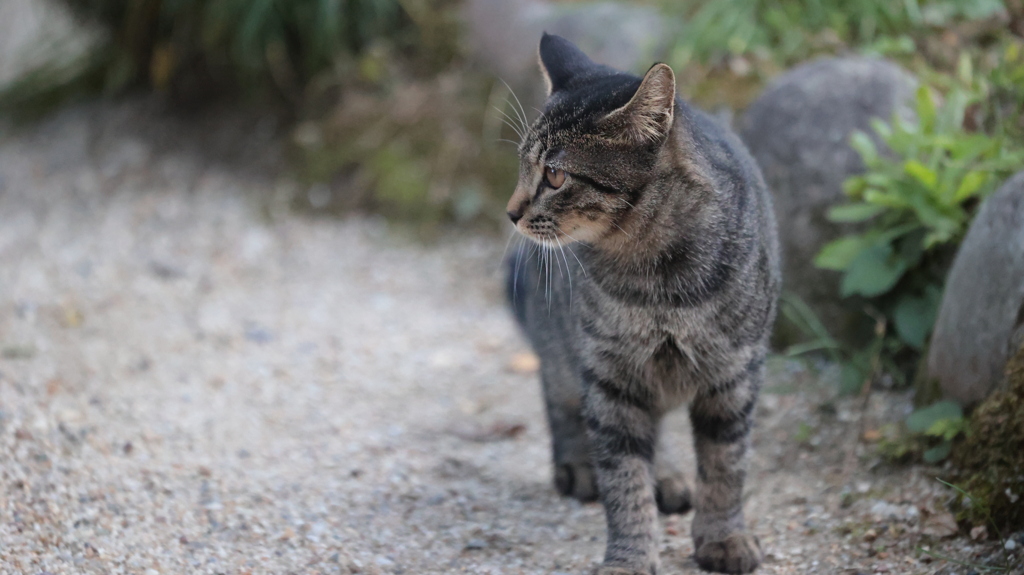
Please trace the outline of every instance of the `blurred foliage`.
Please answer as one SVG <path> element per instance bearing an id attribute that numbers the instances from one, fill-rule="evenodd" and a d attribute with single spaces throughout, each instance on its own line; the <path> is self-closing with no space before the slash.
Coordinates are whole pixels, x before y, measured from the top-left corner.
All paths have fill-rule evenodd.
<path id="1" fill-rule="evenodd" d="M 372 89 L 348 91 L 343 104 L 324 120 L 303 122 L 295 131 L 295 152 L 302 169 L 301 180 L 310 187 L 308 194 L 296 196 L 296 205 L 320 211 L 346 212 L 354 208 L 369 208 L 389 216 L 418 223 L 422 231 L 430 233 L 440 221 L 506 223 L 503 206 L 505 192 L 516 177 L 518 165 L 514 160 L 514 147 L 504 140 L 506 128 L 493 109 L 510 106 L 511 96 L 507 86 L 454 69 L 435 77 L 405 84 L 402 89 L 385 93 Z"/>
<path id="2" fill-rule="evenodd" d="M 861 223 L 861 232 L 847 235 L 824 246 L 814 263 L 821 268 L 842 272 L 841 297 L 853 298 L 883 317 L 887 326 L 882 347 L 872 344 L 866 354 L 883 353 L 881 360 L 887 373 L 903 382 L 916 363 L 935 321 L 946 277 L 953 257 L 981 201 L 1024 164 L 1024 149 L 1005 133 L 990 135 L 978 131 L 976 117 L 982 107 L 983 93 L 961 87 L 970 83 L 970 73 L 964 70 L 963 81 L 945 94 L 941 106 L 936 106 L 932 91 L 926 86 L 919 87 L 916 100 L 916 120 L 911 121 L 896 115 L 889 124 L 878 120 L 872 126 L 888 149 L 883 154 L 865 133 L 854 133 L 850 142 L 863 159 L 867 173 L 848 179 L 844 187 L 852 202 L 829 210 L 829 219 L 838 223 Z M 864 362 L 848 361 L 846 367 L 858 381 L 868 376 Z"/>
<path id="3" fill-rule="evenodd" d="M 56 0 L 105 32 L 106 41 L 74 60 L 47 63 L 0 92 L 0 107 L 38 113 L 85 94 L 119 94 L 132 89 L 155 92 L 176 103 L 204 102 L 221 95 L 272 97 L 296 126 L 292 148 L 298 180 L 303 184 L 293 204 L 322 212 L 366 207 L 429 226 L 441 221 L 497 221 L 516 168 L 512 146 L 502 150 L 496 142 L 513 137 L 493 109 L 514 115 L 506 88 L 472 70 L 460 41 L 459 0 Z M 897 2 L 874 0 L 647 0 L 686 23 L 668 60 L 678 69 L 681 88 L 704 106 L 743 109 L 770 78 L 798 61 L 821 54 L 860 52 L 890 55 L 946 92 L 965 54 L 974 68 L 971 91 L 985 96 L 971 101 L 968 117 L 977 132 L 1018 139 L 1023 132 L 1024 70 L 1018 33 L 1024 26 L 1024 7 L 1016 0 L 905 0 Z M 862 352 L 858 363 L 870 362 Z"/>
<path id="4" fill-rule="evenodd" d="M 895 58 L 915 72 L 930 68 L 949 69 L 964 47 L 975 42 L 988 42 L 991 35 L 1007 33 L 1009 29 L 1002 20 L 1007 10 L 1001 0 L 906 0 L 893 2 L 877 0 L 734 0 L 709 2 L 701 0 L 660 0 L 662 8 L 686 23 L 668 60 L 681 74 L 681 83 L 696 101 L 707 106 L 719 106 L 727 102 L 732 108 L 743 108 L 756 96 L 764 82 L 794 64 L 816 56 L 856 52 Z"/>
<path id="5" fill-rule="evenodd" d="M 140 87 L 170 94 L 179 99 L 201 101 L 223 92 L 273 91 L 291 104 L 303 103 L 307 89 L 357 76 L 358 57 L 380 45 L 409 57 L 417 56 L 417 64 L 429 70 L 437 70 L 439 61 L 452 58 L 451 49 L 444 46 L 444 32 L 432 27 L 443 24 L 438 18 L 423 18 L 423 14 L 445 3 L 411 0 L 60 0 L 80 19 L 103 29 L 105 41 L 77 60 L 46 63 L 0 94 L 0 105 L 8 109 L 34 109 L 86 93 L 118 93 Z"/>
<path id="6" fill-rule="evenodd" d="M 715 2 L 684 0 L 664 3 L 665 9 L 682 15 L 687 23 L 672 60 L 682 63 L 692 59 L 702 61 L 731 56 L 751 55 L 789 65 L 819 53 L 847 46 L 858 46 L 868 50 L 906 52 L 913 50 L 912 34 L 921 34 L 965 20 L 981 20 L 1001 13 L 1005 9 L 1001 0 L 911 0 L 892 2 L 873 0 L 758 0 Z"/>
<path id="7" fill-rule="evenodd" d="M 483 214 L 502 214 L 490 189 L 505 189 L 515 176 L 511 149 L 499 151 L 498 140 L 508 137 L 491 108 L 506 105 L 507 89 L 470 71 L 461 51 L 456 0 L 61 0 L 81 18 L 106 31 L 106 40 L 74 60 L 47 62 L 0 92 L 0 107 L 30 118 L 83 95 L 114 95 L 135 89 L 163 94 L 173 104 L 201 104 L 224 95 L 270 101 L 295 123 L 290 149 L 301 188 L 294 193 L 293 206 L 327 212 L 367 208 L 430 228 L 442 220 L 470 221 Z"/>
<path id="8" fill-rule="evenodd" d="M 879 452 L 885 457 L 891 460 L 899 460 L 911 457 L 919 457 L 926 463 L 938 463 L 949 457 L 956 439 L 970 436 L 969 425 L 959 404 L 951 401 L 941 401 L 926 407 L 917 409 L 907 418 L 904 429 L 899 430 L 887 429 L 883 431 L 883 437 L 879 444 Z"/>

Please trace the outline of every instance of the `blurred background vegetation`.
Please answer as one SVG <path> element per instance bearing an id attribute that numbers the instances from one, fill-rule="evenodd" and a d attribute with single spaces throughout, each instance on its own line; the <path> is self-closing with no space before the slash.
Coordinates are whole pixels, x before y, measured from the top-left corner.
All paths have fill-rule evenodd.
<path id="1" fill-rule="evenodd" d="M 299 183 L 292 207 L 322 214 L 370 210 L 407 222 L 428 235 L 452 223 L 496 229 L 505 222 L 503 205 L 516 177 L 515 133 L 501 115 L 514 115 L 510 88 L 475 64 L 466 45 L 460 0 L 53 0 L 68 6 L 79 19 L 99 30 L 96 41 L 76 57 L 47 60 L 0 90 L 0 112 L 30 119 L 81 99 L 147 93 L 186 110 L 227 99 L 265 108 L 287 120 L 292 176 Z M 844 388 L 855 392 L 866 378 L 885 376 L 897 384 L 909 384 L 931 328 L 951 259 L 981 201 L 1024 161 L 1024 0 L 649 0 L 639 3 L 662 12 L 673 33 L 667 59 L 678 73 L 681 93 L 707 108 L 739 115 L 770 80 L 799 62 L 825 55 L 867 54 L 890 58 L 920 78 L 916 122 L 877 122 L 875 129 L 892 152 L 881 154 L 862 133 L 852 139 L 869 171 L 846 182 L 850 203 L 831 212 L 834 222 L 863 222 L 862 231 L 826 246 L 816 264 L 844 274 L 841 297 L 859 297 L 879 326 L 875 340 L 861 350 L 835 342 L 821 324 L 797 308 L 810 341 L 790 352 L 824 351 L 844 366 Z"/>
<path id="2" fill-rule="evenodd" d="M 56 0 L 102 32 L 97 42 L 77 57 L 45 62 L 0 91 L 0 108 L 30 118 L 82 97 L 113 96 L 140 91 L 156 93 L 175 106 L 187 108 L 226 98 L 271 105 L 294 126 L 295 171 L 311 192 L 296 202 L 312 209 L 332 211 L 369 208 L 431 226 L 444 221 L 488 220 L 492 203 L 503 198 L 515 169 L 512 148 L 497 141 L 516 138 L 501 122 L 495 106 L 510 112 L 508 88 L 473 65 L 464 40 L 458 0 Z M 642 3 L 662 10 L 675 32 L 667 60 L 679 71 L 681 91 L 705 107 L 741 112 L 771 78 L 798 62 L 822 55 L 858 53 L 887 56 L 915 73 L 940 96 L 953 90 L 966 94 L 965 130 L 1021 141 L 1024 69 L 1020 35 L 1024 30 L 1023 0 L 714 0 L 648 0 Z"/>

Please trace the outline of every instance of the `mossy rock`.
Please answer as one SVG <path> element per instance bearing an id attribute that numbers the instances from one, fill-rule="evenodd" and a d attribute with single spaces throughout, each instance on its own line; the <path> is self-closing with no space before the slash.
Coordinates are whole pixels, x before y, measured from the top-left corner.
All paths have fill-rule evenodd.
<path id="1" fill-rule="evenodd" d="M 953 482 L 970 495 L 970 503 L 961 495 L 961 510 L 958 518 L 976 524 L 991 523 L 1004 533 L 1024 528 L 1024 345 L 1021 345 L 1007 365 L 1005 387 L 985 400 L 970 416 L 970 436 L 954 448 L 953 461 L 960 472 Z"/>

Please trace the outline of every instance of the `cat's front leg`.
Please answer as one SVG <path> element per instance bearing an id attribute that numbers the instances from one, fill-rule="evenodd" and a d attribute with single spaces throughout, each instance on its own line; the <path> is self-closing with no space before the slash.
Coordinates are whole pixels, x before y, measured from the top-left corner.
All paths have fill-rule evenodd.
<path id="1" fill-rule="evenodd" d="M 763 367 L 763 354 L 750 362 L 740 375 L 728 379 L 709 391 L 695 398 L 690 409 L 698 466 L 697 480 L 694 502 L 695 514 L 692 526 L 696 563 L 705 570 L 727 573 L 750 573 L 760 564 L 762 552 L 758 538 L 745 530 L 742 503 L 747 445 Z"/>
<path id="2" fill-rule="evenodd" d="M 592 447 L 600 494 L 607 518 L 607 543 L 604 561 L 597 571 L 597 575 L 654 575 L 658 568 L 658 551 L 655 538 L 657 515 L 653 464 L 657 434 L 657 421 L 642 390 L 605 378 L 591 370 L 584 370 L 584 385 L 585 395 L 584 416 Z"/>

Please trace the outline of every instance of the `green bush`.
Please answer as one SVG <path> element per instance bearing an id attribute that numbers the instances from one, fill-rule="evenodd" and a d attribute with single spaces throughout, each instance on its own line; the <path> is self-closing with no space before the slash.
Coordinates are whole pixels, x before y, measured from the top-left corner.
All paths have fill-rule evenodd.
<path id="1" fill-rule="evenodd" d="M 992 136 L 964 129 L 968 110 L 979 104 L 979 98 L 957 88 L 947 93 L 941 106 L 936 107 L 931 90 L 923 85 L 916 95 L 916 122 L 897 116 L 888 124 L 878 120 L 872 126 L 891 152 L 880 153 L 866 133 L 855 133 L 851 142 L 865 163 L 867 173 L 850 178 L 844 186 L 851 203 L 833 208 L 828 215 L 833 222 L 861 223 L 864 231 L 842 237 L 824 246 L 814 262 L 818 267 L 842 272 L 841 297 L 856 298 L 886 325 L 880 336 L 885 341 L 873 351 L 882 355 L 882 367 L 898 378 L 924 347 L 935 318 L 950 262 L 981 200 L 991 193 L 1004 179 L 1024 165 L 1024 151 L 1004 135 Z M 850 362 L 851 380 L 867 377 L 865 361 Z"/>

